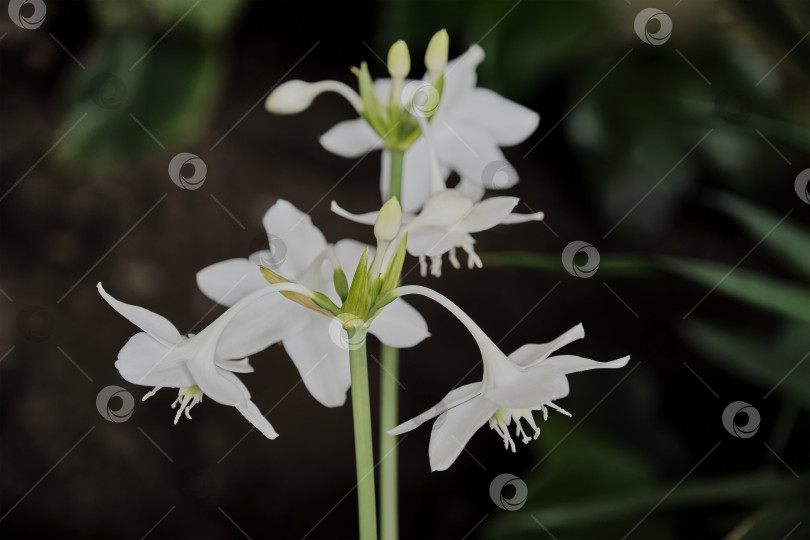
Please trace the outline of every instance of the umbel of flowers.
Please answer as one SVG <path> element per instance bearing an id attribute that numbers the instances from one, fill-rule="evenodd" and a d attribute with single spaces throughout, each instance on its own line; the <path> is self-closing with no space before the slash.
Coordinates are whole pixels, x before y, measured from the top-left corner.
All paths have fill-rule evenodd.
<path id="1" fill-rule="evenodd" d="M 441 276 L 444 255 L 454 268 L 460 268 L 459 249 L 465 253 L 468 268 L 482 267 L 473 236 L 499 225 L 543 220 L 543 213 L 513 213 L 519 199 L 511 196 L 486 197 L 486 190 L 511 188 L 519 179 L 499 148 L 520 143 L 538 127 L 539 115 L 476 84 L 476 69 L 485 52 L 475 44 L 455 60 L 448 61 L 449 36 L 443 29 L 431 38 L 425 57 L 426 74 L 420 79 L 410 79 L 411 61 L 406 43 L 398 41 L 389 49 L 387 78 L 374 80 L 366 63 L 352 70 L 357 79 L 357 91 L 340 81 L 286 81 L 268 96 L 265 108 L 275 114 L 301 113 L 323 92 L 337 92 L 349 102 L 359 117 L 334 126 L 319 139 L 325 149 L 349 158 L 382 149 L 379 210 L 355 215 L 334 201 L 331 210 L 348 219 L 374 227 L 374 247 L 348 238 L 328 241 L 308 216 L 283 199 L 269 208 L 262 221 L 271 242 L 281 240 L 288 253 L 280 262 L 269 249 L 212 264 L 196 273 L 196 281 L 203 294 L 228 309 L 200 333 L 183 335 L 170 321 L 146 309 L 117 300 L 98 284 L 99 293 L 114 309 L 141 329 L 120 350 L 115 364 L 125 381 L 148 387 L 144 401 L 165 387 L 177 389 L 175 424 L 205 398 L 235 409 L 270 440 L 279 436 L 237 375 L 254 372 L 248 357 L 280 342 L 315 400 L 327 407 L 342 406 L 351 390 L 356 460 L 360 539 L 377 538 L 377 506 L 366 348 L 366 334 L 375 335 L 383 345 L 383 367 L 398 370 L 398 349 L 419 346 L 431 350 L 421 343 L 431 336 L 424 318 L 401 297 L 417 293 L 441 304 L 463 323 L 479 347 L 483 371 L 481 380 L 452 390 L 435 406 L 415 418 L 396 425 L 397 385 L 381 387 L 381 418 L 394 421 L 381 427 L 381 469 L 380 530 L 384 538 L 397 538 L 396 445 L 389 444 L 392 439 L 438 416 L 428 450 L 430 465 L 435 472 L 450 467 L 477 429 L 488 424 L 509 451 L 516 452 L 515 437 L 526 444 L 541 434 L 533 410 L 547 419 L 549 408 L 571 416 L 555 402 L 569 394 L 568 374 L 594 369 L 624 367 L 629 357 L 604 363 L 556 351 L 585 335 L 581 324 L 545 344 L 526 344 L 507 356 L 457 304 L 432 288 L 400 284 L 408 254 L 417 258 L 422 275 Z M 445 182 L 452 171 L 461 177 L 457 186 L 449 189 Z"/>

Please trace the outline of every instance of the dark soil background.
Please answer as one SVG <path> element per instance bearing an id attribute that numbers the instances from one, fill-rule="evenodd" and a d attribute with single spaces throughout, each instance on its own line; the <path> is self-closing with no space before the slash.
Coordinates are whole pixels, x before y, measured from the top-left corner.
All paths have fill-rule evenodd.
<path id="1" fill-rule="evenodd" d="M 350 80 L 346 67 L 365 59 L 380 77 L 386 72 L 368 49 L 384 57 L 388 41 L 379 31 L 384 11 L 378 3 L 256 2 L 246 5 L 220 51 L 228 57 L 221 94 L 203 131 L 184 147 L 157 148 L 97 174 L 50 155 L 66 111 L 66 83 L 79 68 L 52 37 L 82 61 L 97 29 L 86 2 L 48 2 L 48 19 L 39 30 L 23 31 L 3 16 L 0 28 L 0 173 L 5 197 L 0 203 L 2 260 L 0 268 L 0 416 L 2 475 L 0 532 L 4 538 L 352 538 L 357 536 L 350 406 L 327 410 L 312 400 L 280 345 L 250 358 L 257 372 L 243 379 L 281 437 L 267 442 L 235 411 L 204 399 L 192 419 L 172 425 L 174 392 L 165 389 L 144 404 L 138 398 L 148 390 L 123 382 L 113 365 L 118 350 L 136 330 L 101 300 L 94 286 L 100 281 L 115 297 L 165 315 L 183 331 L 197 331 L 222 312 L 196 289 L 194 273 L 215 261 L 243 256 L 264 246 L 261 216 L 280 197 L 309 212 L 331 242 L 346 237 L 372 242 L 372 231 L 329 213 L 331 199 L 359 212 L 378 206 L 379 153 L 356 162 L 328 154 L 317 144 L 318 135 L 354 112 L 336 96 L 323 96 L 304 114 L 278 118 L 263 111 L 263 96 L 316 41 L 319 45 L 285 78 Z M 625 370 L 571 376 L 572 395 L 560 403 L 575 416 L 551 415 L 547 443 L 565 453 L 564 435 L 581 420 L 581 430 L 628 443 L 658 466 L 663 486 L 673 486 L 718 440 L 724 443 L 699 468 L 704 478 L 780 466 L 760 445 L 728 436 L 719 419 L 726 404 L 737 399 L 756 403 L 766 432 L 779 411 L 779 399 L 761 400 L 762 390 L 712 364 L 680 338 L 676 325 L 707 290 L 663 273 L 578 279 L 559 269 L 547 272 L 490 267 L 454 270 L 447 263 L 441 279 L 408 274 L 406 282 L 430 285 L 459 303 L 508 353 L 526 342 L 545 342 L 581 321 L 589 337 L 570 351 L 604 361 L 630 353 L 633 360 Z M 698 193 L 719 184 L 709 164 L 696 166 L 696 185 L 653 238 L 643 235 L 636 224 L 597 244 L 612 223 L 602 215 L 566 130 L 558 127 L 526 160 L 521 157 L 569 110 L 566 78 L 551 78 L 520 102 L 542 113 L 541 127 L 525 144 L 504 151 L 522 177 L 511 194 L 546 214 L 546 222 L 504 227 L 476 236 L 480 252 L 530 250 L 556 257 L 572 239 L 595 243 L 606 260 L 612 252 L 654 253 L 710 259 L 733 266 L 755 243 L 727 220 L 701 206 Z M 448 472 L 430 473 L 427 454 L 428 426 L 403 437 L 400 449 L 402 537 L 411 538 L 489 537 L 484 522 L 505 513 L 491 504 L 489 483 L 499 473 L 525 474 L 544 453 L 535 446 L 507 454 L 496 436 L 483 428 Z M 431 302 L 416 300 L 434 335 L 415 349 L 402 351 L 401 417 L 406 419 L 438 401 L 452 387 L 478 378 L 476 345 L 458 322 Z M 698 312 L 734 324 L 743 333 L 775 328 L 777 319 L 718 294 L 709 297 Z M 208 170 L 205 186 L 192 192 L 177 188 L 167 175 L 167 162 L 180 150 L 202 157 Z M 96 394 L 109 384 L 123 386 L 137 398 L 134 413 L 125 423 L 108 422 L 96 411 Z M 714 537 L 714 511 L 696 506 L 670 523 L 676 537 Z M 801 412 L 780 457 L 797 472 L 808 465 L 808 414 Z M 794 206 L 793 223 L 808 225 L 808 208 L 786 189 L 769 191 L 762 199 L 781 214 Z M 802 152 L 790 168 L 769 153 L 773 174 L 791 178 L 810 162 Z M 747 268 L 784 274 L 761 249 L 746 261 Z M 125 116 L 120 129 L 151 146 L 149 135 Z M 376 394 L 378 345 L 371 343 L 372 392 Z M 414 72 L 421 71 L 420 48 L 414 45 Z M 636 365 L 626 383 L 605 395 Z M 454 55 L 472 41 L 454 41 Z M 710 388 L 684 367 L 686 361 Z M 587 493 L 589 485 L 569 486 Z M 551 504 L 555 492 L 541 495 Z"/>

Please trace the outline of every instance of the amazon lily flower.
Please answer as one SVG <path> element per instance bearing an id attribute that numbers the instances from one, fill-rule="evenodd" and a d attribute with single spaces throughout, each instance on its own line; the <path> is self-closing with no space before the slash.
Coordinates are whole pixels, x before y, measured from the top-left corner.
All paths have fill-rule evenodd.
<path id="1" fill-rule="evenodd" d="M 571 416 L 554 402 L 569 394 L 568 374 L 592 369 L 624 367 L 629 360 L 629 356 L 608 362 L 599 362 L 573 355 L 553 355 L 558 349 L 584 336 L 583 325 L 577 325 L 549 343 L 524 345 L 507 357 L 460 308 L 445 297 L 428 288 L 417 286 L 403 286 L 396 290 L 398 295 L 419 294 L 435 300 L 454 314 L 471 332 L 481 351 L 484 370 L 482 381 L 465 385 L 451 391 L 440 403 L 424 413 L 388 431 L 392 435 L 398 435 L 409 431 L 438 416 L 431 434 L 429 453 L 431 467 L 433 471 L 445 470 L 454 462 L 474 433 L 486 423 L 498 434 L 506 448 L 515 451 L 515 444 L 509 430 L 513 421 L 515 433 L 525 444 L 539 436 L 540 431 L 533 417 L 532 411 L 542 411 L 545 420 L 549 407 Z"/>
<path id="2" fill-rule="evenodd" d="M 269 287 L 242 299 L 197 335 L 182 336 L 172 323 L 163 317 L 141 307 L 124 303 L 109 295 L 99 282 L 97 286 L 102 297 L 118 312 L 142 330 L 131 338 L 120 351 L 115 365 L 125 380 L 135 384 L 155 387 L 142 398 L 146 400 L 163 387 L 179 388 L 178 397 L 171 407 L 179 405 L 174 421 L 176 425 L 183 414 L 191 420 L 190 411 L 206 394 L 220 404 L 233 406 L 267 438 L 274 440 L 278 435 L 250 398 L 250 393 L 234 373 L 249 373 L 253 371 L 246 356 L 262 349 L 257 340 L 258 329 L 252 325 L 249 309 L 254 302 L 273 293 L 290 290 L 307 296 L 312 292 L 297 284 L 281 284 Z"/>
<path id="3" fill-rule="evenodd" d="M 232 306 L 245 296 L 269 287 L 263 272 L 303 284 L 307 289 L 322 292 L 332 303 L 340 305 L 349 291 L 345 275 L 354 275 L 368 246 L 352 240 L 341 240 L 333 245 L 327 244 L 325 237 L 308 216 L 286 201 L 280 200 L 265 213 L 263 224 L 269 236 L 271 250 L 254 253 L 251 257 L 226 260 L 207 267 L 197 273 L 197 283 L 203 293 L 219 304 Z M 256 339 L 263 348 L 280 341 L 296 366 L 306 387 L 317 401 L 328 407 L 341 406 L 345 401 L 350 382 L 349 347 L 341 321 L 346 322 L 346 313 L 334 318 L 332 313 L 305 308 L 278 295 L 265 295 L 247 307 L 252 315 L 251 322 L 257 328 Z M 400 299 L 395 299 L 368 323 L 368 331 L 387 345 L 400 348 L 412 347 L 429 335 L 425 321 L 415 309 Z M 397 232 L 381 223 L 380 230 L 390 240 Z M 381 268 L 382 256 L 374 259 L 377 268 Z M 369 256 L 374 258 L 374 251 L 369 249 Z"/>

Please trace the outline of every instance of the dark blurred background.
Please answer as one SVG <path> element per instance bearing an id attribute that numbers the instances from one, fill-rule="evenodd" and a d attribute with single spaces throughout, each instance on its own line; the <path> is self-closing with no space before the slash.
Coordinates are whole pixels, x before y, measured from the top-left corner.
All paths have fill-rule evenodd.
<path id="1" fill-rule="evenodd" d="M 571 396 L 560 402 L 574 418 L 552 413 L 538 440 L 512 454 L 484 427 L 448 472 L 430 473 L 427 425 L 401 439 L 401 532 L 404 538 L 809 538 L 810 493 L 810 191 L 810 76 L 810 3 L 784 0 L 654 1 L 287 2 L 203 0 L 32 1 L 0 13 L 0 218 L 1 230 L 0 425 L 0 533 L 5 538 L 351 538 L 357 536 L 350 406 L 325 410 L 310 397 L 281 346 L 252 357 L 256 373 L 243 379 L 282 437 L 268 442 L 231 409 L 205 401 L 174 427 L 170 389 L 141 404 L 144 389 L 124 382 L 112 363 L 135 328 L 105 305 L 94 288 L 100 280 L 114 296 L 165 315 L 183 331 L 197 331 L 222 311 L 197 291 L 194 274 L 206 265 L 265 247 L 261 216 L 280 197 L 310 213 L 330 241 L 351 237 L 371 242 L 371 228 L 349 224 L 328 211 L 332 198 L 359 212 L 378 206 L 379 154 L 355 162 L 331 155 L 318 146 L 317 136 L 354 113 L 339 97 L 324 96 L 300 116 L 271 116 L 263 110 L 264 96 L 283 79 L 338 79 L 354 85 L 348 67 L 366 60 L 375 76 L 387 76 L 382 59 L 395 39 L 407 40 L 418 76 L 425 46 L 436 29 L 449 29 L 452 58 L 477 41 L 487 52 L 478 83 L 541 113 L 541 125 L 529 141 L 504 151 L 522 178 L 512 193 L 547 221 L 497 229 L 476 236 L 486 267 L 475 271 L 446 269 L 440 280 L 410 273 L 405 281 L 430 285 L 461 304 L 508 353 L 526 342 L 545 342 L 581 321 L 589 337 L 567 349 L 602 361 L 632 355 L 626 369 L 573 375 Z M 434 405 L 451 387 L 478 379 L 476 346 L 464 329 L 442 309 L 416 299 L 434 335 L 415 349 L 402 351 L 402 419 Z M 182 191 L 167 176 L 168 163 L 179 151 L 197 154 L 208 168 L 204 186 Z M 108 422 L 95 406 L 98 393 L 110 384 L 125 387 L 136 399 L 133 415 L 124 422 Z M 591 243 L 601 256 L 599 269 L 586 279 L 565 271 L 560 254 L 575 239 Z M 521 508 L 510 489 L 491 495 L 493 478 L 510 472 L 529 490 Z M 653 6 L 672 22 L 672 35 L 655 45 L 662 17 L 633 28 L 640 10 Z M 724 424 L 723 413 L 736 400 L 751 407 Z M 369 362 L 375 395 L 379 367 Z"/>

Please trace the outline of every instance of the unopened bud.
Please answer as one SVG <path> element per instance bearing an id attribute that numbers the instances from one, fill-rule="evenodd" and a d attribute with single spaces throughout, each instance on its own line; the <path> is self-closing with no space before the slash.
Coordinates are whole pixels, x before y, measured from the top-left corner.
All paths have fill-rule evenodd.
<path id="1" fill-rule="evenodd" d="M 378 242 L 391 242 L 398 234 L 401 226 L 402 218 L 402 209 L 396 197 L 392 197 L 381 208 L 376 220 L 374 228 L 374 233 Z"/>
<path id="2" fill-rule="evenodd" d="M 425 65 L 428 71 L 431 76 L 439 76 L 444 70 L 448 61 L 449 37 L 446 30 L 442 29 L 435 34 L 431 39 L 427 48 L 425 56 Z"/>
<path id="3" fill-rule="evenodd" d="M 389 72 L 392 78 L 402 80 L 408 76 L 411 67 L 409 51 L 407 45 L 402 39 L 393 44 L 389 50 L 387 62 Z"/>

